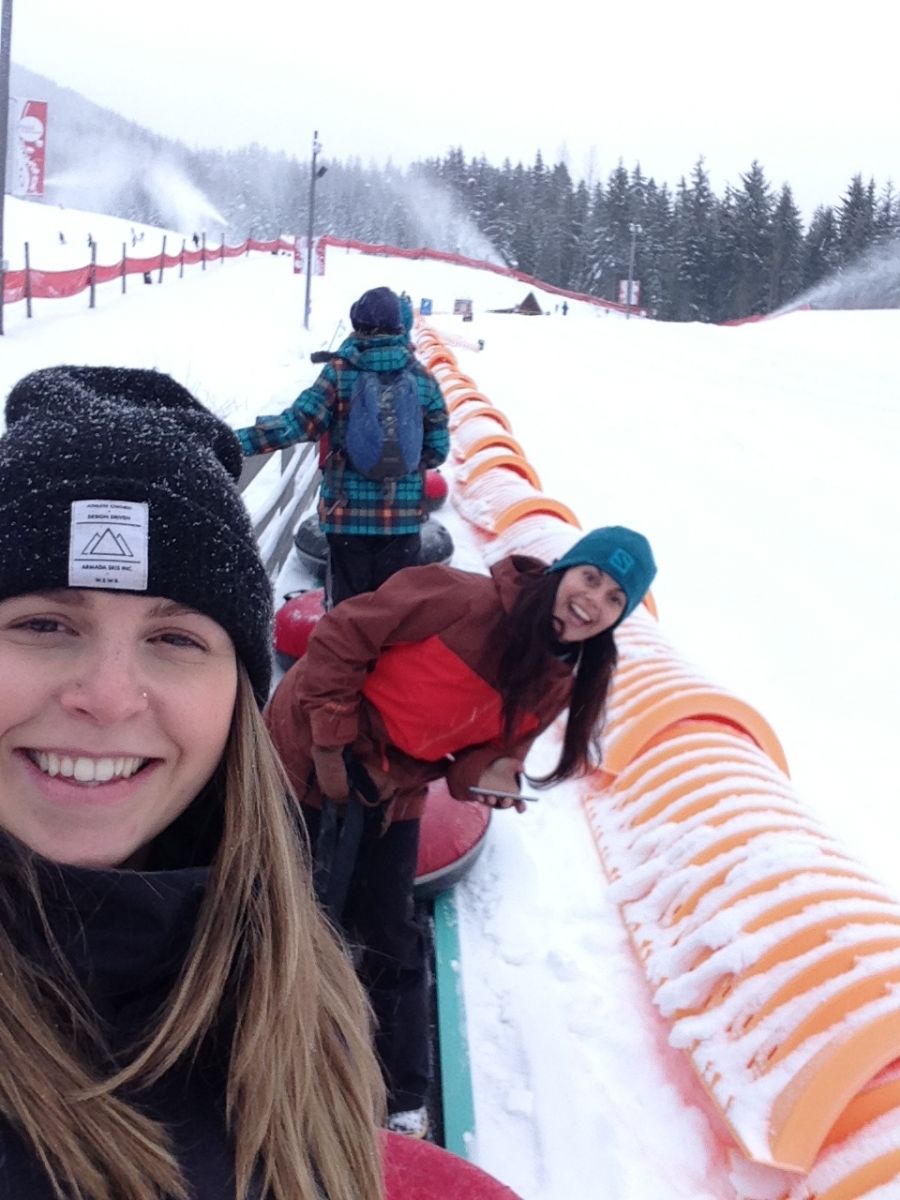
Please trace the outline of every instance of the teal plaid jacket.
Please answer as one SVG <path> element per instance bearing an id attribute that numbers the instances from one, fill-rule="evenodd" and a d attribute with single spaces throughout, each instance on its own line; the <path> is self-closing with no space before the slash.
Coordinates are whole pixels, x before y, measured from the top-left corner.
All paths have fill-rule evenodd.
<path id="1" fill-rule="evenodd" d="M 235 431 L 247 456 L 275 451 L 301 441 L 319 441 L 327 436 L 328 449 L 323 461 L 319 505 L 319 520 L 324 533 L 386 535 L 418 532 L 425 515 L 423 501 L 423 471 L 440 465 L 448 457 L 449 441 L 447 409 L 436 380 L 415 359 L 406 336 L 399 335 L 360 336 L 354 333 L 343 342 L 312 385 L 301 393 L 289 408 L 279 415 L 258 417 L 254 425 Z M 361 369 L 392 373 L 412 363 L 423 413 L 424 432 L 421 468 L 387 485 L 366 479 L 351 467 L 344 452 L 349 403 L 355 381 Z"/>

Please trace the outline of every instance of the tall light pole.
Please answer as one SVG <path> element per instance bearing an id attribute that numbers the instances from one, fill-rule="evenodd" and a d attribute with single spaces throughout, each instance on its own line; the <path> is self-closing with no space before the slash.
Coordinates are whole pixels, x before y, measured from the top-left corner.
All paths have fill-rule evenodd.
<path id="1" fill-rule="evenodd" d="M 321 147 L 318 138 L 318 132 L 314 131 L 312 147 L 307 242 L 306 267 L 306 281 L 304 315 L 304 327 L 307 331 L 309 327 L 311 307 L 311 284 L 313 249 L 315 202 L 315 187 L 317 179 L 322 177 L 326 172 L 327 168 L 323 166 L 317 168 L 317 157 Z"/>
<path id="2" fill-rule="evenodd" d="M 4 220 L 8 143 L 10 68 L 12 15 L 12 0 L 2 0 L 2 16 L 0 16 L 0 336 L 4 333 L 4 315 L 3 294 L 7 266 L 4 255 Z"/>
<path id="3" fill-rule="evenodd" d="M 627 302 L 626 319 L 630 318 L 631 312 L 633 292 L 633 282 L 636 246 L 637 235 L 643 231 L 641 227 L 638 223 L 632 222 L 629 225 L 629 231 L 631 235 L 630 254 L 627 287 Z"/>

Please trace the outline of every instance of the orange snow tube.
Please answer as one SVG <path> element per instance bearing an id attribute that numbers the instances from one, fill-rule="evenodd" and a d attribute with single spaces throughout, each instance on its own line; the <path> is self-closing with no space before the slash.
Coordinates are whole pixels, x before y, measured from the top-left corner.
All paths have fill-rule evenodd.
<path id="1" fill-rule="evenodd" d="M 584 803 L 605 870 L 615 888 L 624 920 L 659 1007 L 672 1023 L 672 1041 L 687 1050 L 700 1078 L 746 1156 L 794 1172 L 813 1172 L 822 1148 L 857 1137 L 861 1146 L 870 1123 L 900 1112 L 898 1088 L 879 1089 L 863 1103 L 868 1084 L 900 1057 L 900 903 L 852 858 L 793 794 L 777 739 L 749 707 L 706 703 L 702 714 L 675 719 L 648 741 L 623 736 L 657 706 L 654 696 L 665 686 L 677 686 L 680 667 L 669 677 L 658 631 L 649 631 L 656 658 L 647 654 L 646 617 L 623 628 L 621 684 L 616 678 L 607 741 L 629 762 L 611 762 Z M 894 1160 L 879 1151 L 852 1171 L 854 1188 L 862 1178 L 881 1179 Z M 839 1190 L 796 1193 L 838 1200 L 863 1193 Z M 641 698 L 640 674 L 657 679 Z M 708 687 L 699 689 L 715 699 L 722 694 Z M 683 687 L 690 708 L 692 688 Z"/>

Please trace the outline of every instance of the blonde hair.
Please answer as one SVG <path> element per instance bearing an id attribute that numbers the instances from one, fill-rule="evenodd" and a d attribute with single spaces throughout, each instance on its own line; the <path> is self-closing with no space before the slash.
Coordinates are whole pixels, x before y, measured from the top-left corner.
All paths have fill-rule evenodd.
<path id="1" fill-rule="evenodd" d="M 3 911 L 13 904 L 9 878 L 0 878 L 0 1112 L 25 1134 L 61 1200 L 186 1200 L 191 1193 L 173 1153 L 164 1125 L 147 1118 L 120 1096 L 122 1088 L 154 1084 L 178 1062 L 194 1055 L 224 1004 L 235 1014 L 227 1073 L 226 1116 L 235 1147 L 236 1199 L 244 1200 L 253 1179 L 274 1200 L 382 1200 L 383 1188 L 377 1125 L 383 1114 L 383 1083 L 371 1045 L 370 1011 L 345 953 L 317 909 L 311 888 L 307 849 L 301 840 L 286 781 L 241 667 L 235 714 L 223 761 L 223 833 L 188 955 L 172 992 L 131 1060 L 113 1077 L 102 1077 L 78 1047 L 103 1044 L 102 1032 L 56 949 L 56 966 L 43 972 L 13 945 Z M 53 947 L 30 854 L 23 847 L 12 867 Z"/>

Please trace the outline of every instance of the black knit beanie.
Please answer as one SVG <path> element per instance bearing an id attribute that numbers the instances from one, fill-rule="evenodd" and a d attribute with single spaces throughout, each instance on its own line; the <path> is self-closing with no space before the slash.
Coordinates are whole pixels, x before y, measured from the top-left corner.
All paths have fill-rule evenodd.
<path id="1" fill-rule="evenodd" d="M 381 286 L 367 291 L 350 308 L 350 318 L 353 329 L 358 332 L 398 334 L 404 331 L 399 297 L 389 287 Z"/>
<path id="2" fill-rule="evenodd" d="M 271 675 L 272 594 L 247 511 L 236 486 L 242 468 L 242 450 L 232 430 L 168 375 L 150 370 L 109 367 L 58 366 L 33 372 L 14 385 L 6 404 L 6 432 L 0 440 L 0 600 L 37 590 L 92 587 L 165 597 L 194 608 L 218 622 L 230 635 L 261 705 L 267 698 Z"/>

